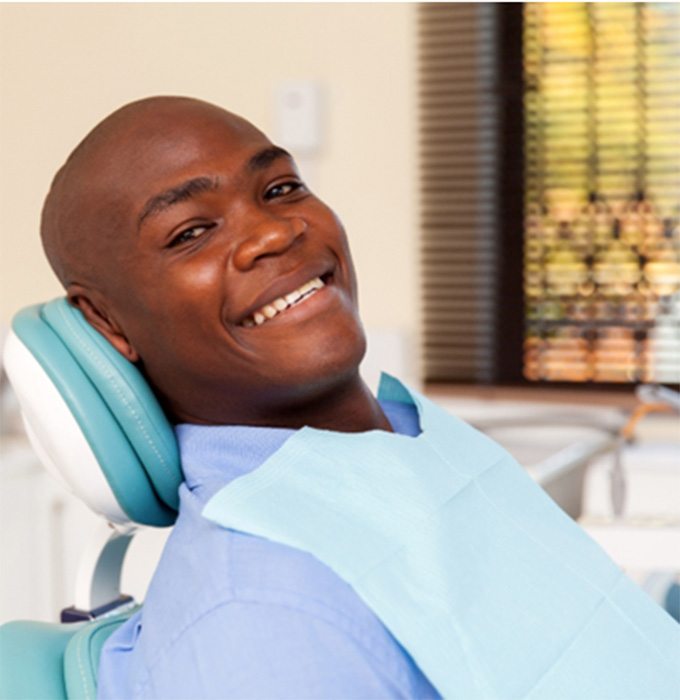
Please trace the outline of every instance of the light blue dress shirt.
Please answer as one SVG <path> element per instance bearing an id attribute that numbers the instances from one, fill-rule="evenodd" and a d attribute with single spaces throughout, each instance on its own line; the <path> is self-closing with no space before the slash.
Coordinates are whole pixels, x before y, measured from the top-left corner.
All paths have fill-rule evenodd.
<path id="1" fill-rule="evenodd" d="M 108 639 L 100 660 L 98 696 L 101 700 L 137 698 L 210 698 L 233 699 L 333 698 L 345 700 L 367 700 L 371 698 L 439 698 L 437 692 L 405 651 L 347 583 L 310 554 L 271 541 L 220 528 L 203 518 L 200 511 L 213 495 L 232 480 L 257 468 L 293 434 L 293 430 L 251 427 L 179 425 L 177 429 L 185 480 L 180 490 L 180 513 L 150 586 L 143 608 Z M 419 433 L 417 412 L 413 406 L 387 401 L 381 403 L 395 431 L 412 437 Z"/>

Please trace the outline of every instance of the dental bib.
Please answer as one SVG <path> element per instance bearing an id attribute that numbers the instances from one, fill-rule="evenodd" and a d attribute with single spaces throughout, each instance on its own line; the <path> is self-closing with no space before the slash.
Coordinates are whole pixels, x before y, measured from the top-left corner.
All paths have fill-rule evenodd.
<path id="1" fill-rule="evenodd" d="M 331 568 L 352 587 L 402 645 L 445 698 L 479 699 L 611 700 L 674 699 L 680 698 L 680 627 L 629 580 L 606 555 L 526 474 L 503 448 L 389 376 L 382 376 L 379 399 L 416 404 L 422 432 L 417 438 L 379 431 L 355 434 L 302 428 L 259 468 L 224 487 L 207 504 L 202 514 L 218 525 L 265 538 L 309 552 Z"/>

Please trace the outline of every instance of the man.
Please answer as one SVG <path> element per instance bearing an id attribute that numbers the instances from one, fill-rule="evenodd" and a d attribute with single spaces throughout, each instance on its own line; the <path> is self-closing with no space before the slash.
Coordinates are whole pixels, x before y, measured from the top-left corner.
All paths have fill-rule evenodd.
<path id="1" fill-rule="evenodd" d="M 356 281 L 345 233 L 335 214 L 306 188 L 290 156 L 241 118 L 206 103 L 184 98 L 152 98 L 128 105 L 104 120 L 77 148 L 56 176 L 44 208 L 42 234 L 45 250 L 71 301 L 126 358 L 140 365 L 177 427 L 185 478 L 180 515 L 142 611 L 111 639 L 103 655 L 100 680 L 101 697 L 300 698 L 437 697 L 436 691 L 377 618 L 345 583 L 313 557 L 280 545 L 220 530 L 201 517 L 201 509 L 213 493 L 235 476 L 255 468 L 303 424 L 336 431 L 393 430 L 390 421 L 357 372 L 366 345 L 356 306 Z M 390 419 L 403 432 L 417 432 L 417 418 L 395 404 Z M 215 426 L 251 426 L 228 430 Z"/>
<path id="2" fill-rule="evenodd" d="M 680 640 L 675 624 L 637 590 L 590 540 L 539 490 L 501 448 L 393 380 L 378 402 L 357 373 L 366 346 L 356 307 L 356 283 L 344 231 L 334 214 L 305 188 L 291 158 L 248 122 L 212 105 L 185 98 L 151 98 L 119 109 L 88 134 L 58 173 L 45 203 L 42 232 L 46 252 L 71 301 L 121 354 L 141 368 L 176 426 L 184 476 L 179 515 L 141 610 L 109 639 L 102 654 L 98 691 L 100 698 L 460 698 L 604 699 L 676 697 L 678 688 L 673 656 Z"/>

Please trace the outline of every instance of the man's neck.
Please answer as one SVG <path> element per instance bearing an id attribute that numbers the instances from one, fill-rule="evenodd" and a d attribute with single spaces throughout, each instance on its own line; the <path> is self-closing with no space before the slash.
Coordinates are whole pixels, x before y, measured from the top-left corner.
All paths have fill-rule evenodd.
<path id="1" fill-rule="evenodd" d="M 362 432 L 376 429 L 392 432 L 392 428 L 378 401 L 358 374 L 353 380 L 335 388 L 312 400 L 289 406 L 250 423 L 273 427 L 300 428 L 304 426 L 341 432 Z"/>
<path id="2" fill-rule="evenodd" d="M 307 426 L 320 429 L 342 432 L 363 432 L 371 430 L 381 430 L 392 432 L 392 428 L 379 403 L 356 371 L 353 375 L 326 387 L 316 393 L 296 396 L 278 396 L 269 392 L 256 398 L 248 391 L 248 400 L 233 399 L 231 403 L 221 402 L 215 397 L 211 412 L 169 411 L 177 423 L 216 425 L 243 425 L 297 429 Z"/>

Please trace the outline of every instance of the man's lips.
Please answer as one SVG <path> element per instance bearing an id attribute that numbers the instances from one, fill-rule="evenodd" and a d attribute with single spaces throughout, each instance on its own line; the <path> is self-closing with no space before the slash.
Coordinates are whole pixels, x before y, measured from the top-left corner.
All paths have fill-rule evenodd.
<path id="1" fill-rule="evenodd" d="M 308 296 L 332 281 L 333 269 L 327 266 L 323 271 L 315 270 L 303 270 L 277 279 L 263 291 L 241 316 L 238 325 L 246 327 L 257 325 L 304 300 Z"/>
<path id="2" fill-rule="evenodd" d="M 311 280 L 292 292 L 276 299 L 255 312 L 252 317 L 248 317 L 241 323 L 245 327 L 251 327 L 258 326 L 292 307 L 304 301 L 324 287 L 325 283 L 318 276 Z"/>

